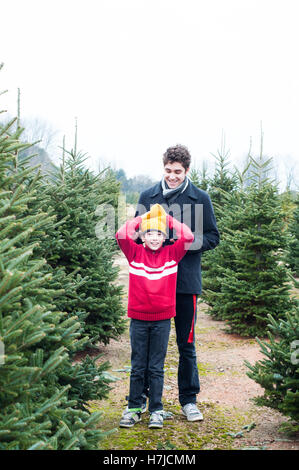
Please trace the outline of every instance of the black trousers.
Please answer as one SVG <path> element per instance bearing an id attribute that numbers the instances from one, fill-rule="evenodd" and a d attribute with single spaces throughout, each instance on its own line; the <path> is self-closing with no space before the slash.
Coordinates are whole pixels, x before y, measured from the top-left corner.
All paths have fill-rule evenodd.
<path id="1" fill-rule="evenodd" d="M 179 354 L 178 377 L 179 401 L 182 407 L 188 403 L 196 403 L 196 396 L 200 390 L 200 383 L 198 373 L 194 331 L 196 322 L 196 310 L 197 296 L 192 294 L 176 294 L 176 314 L 175 318 L 176 338 Z M 148 372 L 146 369 L 145 376 L 145 387 L 143 393 L 148 396 Z"/>
<path id="2" fill-rule="evenodd" d="M 182 407 L 188 403 L 196 403 L 196 396 L 200 390 L 200 385 L 198 373 L 194 331 L 196 322 L 196 310 L 197 296 L 190 294 L 177 294 L 176 299 L 176 314 L 175 321 L 177 345 L 179 352 L 178 380 L 179 400 Z"/>

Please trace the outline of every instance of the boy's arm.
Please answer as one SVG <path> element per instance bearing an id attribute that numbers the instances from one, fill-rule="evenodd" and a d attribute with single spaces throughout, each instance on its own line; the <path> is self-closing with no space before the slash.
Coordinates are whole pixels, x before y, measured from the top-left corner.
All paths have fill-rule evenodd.
<path id="1" fill-rule="evenodd" d="M 141 193 L 139 199 L 136 210 L 135 215 L 135 217 L 144 215 L 146 212 L 150 210 L 150 206 L 147 200 L 147 204 L 146 202 L 144 196 L 143 198 L 143 193 Z M 139 238 L 137 238 L 136 242 L 137 244 L 141 244 L 142 242 L 143 241 Z"/>
<path id="2" fill-rule="evenodd" d="M 127 258 L 129 262 L 133 259 L 136 251 L 137 245 L 134 240 L 137 238 L 136 234 L 136 230 L 139 226 L 142 220 L 141 215 L 133 219 L 126 222 L 116 233 L 116 237 L 118 244 L 123 252 Z"/>
<path id="3" fill-rule="evenodd" d="M 175 253 L 176 259 L 179 262 L 183 257 L 186 253 L 190 247 L 194 239 L 192 232 L 189 227 L 185 224 L 180 222 L 176 219 L 169 215 L 166 215 L 167 222 L 170 229 L 174 229 L 176 232 L 177 239 L 170 249 Z"/>

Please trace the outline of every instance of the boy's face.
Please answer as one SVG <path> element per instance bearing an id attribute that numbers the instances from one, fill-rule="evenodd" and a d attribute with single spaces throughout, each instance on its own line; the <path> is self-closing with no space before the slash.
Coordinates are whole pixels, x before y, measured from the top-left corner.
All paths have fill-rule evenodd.
<path id="1" fill-rule="evenodd" d="M 147 232 L 146 232 L 141 235 L 142 240 L 148 248 L 149 248 L 154 251 L 158 250 L 162 245 L 165 239 L 165 235 L 161 232 L 156 230 L 152 230 Z"/>
<path id="2" fill-rule="evenodd" d="M 189 170 L 189 167 L 186 171 L 182 164 L 178 162 L 169 163 L 171 162 L 169 162 L 165 164 L 164 169 L 164 178 L 167 184 L 170 189 L 174 189 L 180 185 L 184 180 Z"/>

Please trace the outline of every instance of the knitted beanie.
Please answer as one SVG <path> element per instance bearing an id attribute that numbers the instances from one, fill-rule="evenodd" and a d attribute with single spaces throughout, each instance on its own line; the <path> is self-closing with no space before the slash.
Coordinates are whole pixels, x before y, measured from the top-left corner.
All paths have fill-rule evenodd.
<path id="1" fill-rule="evenodd" d="M 144 232 L 151 230 L 155 230 L 163 232 L 166 236 L 166 213 L 162 206 L 158 204 L 156 204 L 152 206 L 151 210 L 144 214 L 142 217 L 141 227 L 141 231 Z"/>

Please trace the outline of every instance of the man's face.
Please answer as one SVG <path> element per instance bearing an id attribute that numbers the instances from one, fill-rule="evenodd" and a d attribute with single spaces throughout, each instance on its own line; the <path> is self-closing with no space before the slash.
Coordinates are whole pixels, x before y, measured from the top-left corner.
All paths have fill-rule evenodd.
<path id="1" fill-rule="evenodd" d="M 142 234 L 142 240 L 148 248 L 149 248 L 154 251 L 158 250 L 162 245 L 165 239 L 165 235 L 163 233 L 156 230 L 152 230 Z"/>
<path id="2" fill-rule="evenodd" d="M 166 182 L 170 189 L 174 189 L 180 185 L 184 180 L 189 170 L 189 167 L 186 171 L 180 162 L 174 162 L 172 163 L 168 162 L 164 167 L 164 178 Z"/>

